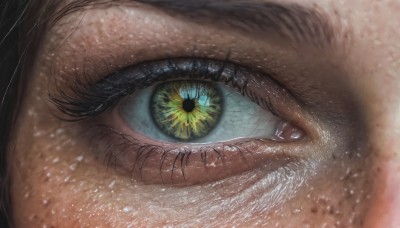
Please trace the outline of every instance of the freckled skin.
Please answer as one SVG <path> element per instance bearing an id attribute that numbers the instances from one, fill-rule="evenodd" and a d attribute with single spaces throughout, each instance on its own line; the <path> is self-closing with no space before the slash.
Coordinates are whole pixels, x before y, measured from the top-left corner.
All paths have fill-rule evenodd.
<path id="1" fill-rule="evenodd" d="M 214 53 L 208 42 L 224 48 L 228 42 L 233 48 L 232 57 L 236 53 L 246 53 L 240 43 L 249 44 L 244 48 L 277 51 L 277 47 L 262 47 L 234 33 L 227 35 L 218 30 L 206 31 L 204 27 L 186 26 L 175 21 L 177 30 L 185 30 L 185 36 L 172 30 L 163 38 L 163 26 L 172 20 L 159 15 L 159 23 L 151 27 L 145 27 L 143 15 L 154 15 L 148 8 L 121 11 L 114 8 L 91 10 L 87 19 L 88 27 L 86 32 L 77 31 L 79 41 L 63 44 L 53 58 L 54 48 L 60 46 L 51 42 L 52 38 L 63 37 L 77 24 L 66 22 L 47 33 L 32 72 L 29 78 L 30 82 L 14 134 L 15 149 L 8 151 L 11 167 L 13 218 L 16 227 L 129 227 L 174 225 L 179 226 L 225 226 L 306 227 L 400 227 L 400 196 L 396 193 L 400 191 L 400 116 L 400 43 L 400 4 L 399 0 L 311 1 L 297 1 L 302 4 L 317 4 L 331 16 L 341 21 L 351 35 L 346 47 L 346 58 L 344 62 L 332 60 L 347 71 L 347 75 L 337 75 L 337 81 L 344 81 L 361 110 L 360 125 L 349 131 L 342 137 L 332 137 L 327 132 L 326 138 L 302 149 L 305 159 L 286 168 L 273 171 L 257 170 L 218 181 L 195 186 L 179 187 L 144 185 L 131 179 L 129 175 L 122 175 L 112 168 L 107 169 L 103 162 L 97 159 L 85 139 L 78 137 L 75 123 L 64 123 L 50 114 L 47 99 L 48 83 L 57 71 L 55 77 L 66 77 L 67 67 L 75 67 L 74 59 L 81 60 L 75 54 L 84 49 L 105 57 L 113 65 L 131 63 L 143 52 L 151 58 L 151 53 L 159 48 L 158 43 L 172 44 L 170 54 L 178 53 L 191 44 L 200 42 L 199 50 L 224 58 L 224 53 Z M 110 50 L 121 50 L 120 46 L 131 47 L 130 51 L 114 56 Z M 120 32 L 127 38 L 130 32 L 136 38 L 135 42 L 119 37 Z M 303 56 L 310 63 L 318 61 L 310 57 Z M 342 129 L 330 129 L 326 132 L 345 131 Z M 127 17 L 126 23 L 120 23 L 122 17 Z M 107 22 L 103 25 L 98 18 L 102 18 Z M 184 54 L 191 55 L 192 48 Z M 329 80 L 321 76 L 320 81 Z M 356 141 L 360 143 L 342 143 Z M 295 62 L 302 58 L 294 58 Z"/>

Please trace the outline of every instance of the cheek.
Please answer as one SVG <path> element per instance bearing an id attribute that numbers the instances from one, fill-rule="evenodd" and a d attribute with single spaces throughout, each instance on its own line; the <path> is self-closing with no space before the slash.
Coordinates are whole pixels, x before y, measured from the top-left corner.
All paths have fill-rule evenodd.
<path id="1" fill-rule="evenodd" d="M 159 188 L 137 186 L 128 179 L 122 178 L 112 171 L 105 171 L 106 167 L 86 153 L 86 149 L 70 138 L 67 132 L 59 129 L 44 133 L 26 144 L 17 144 L 16 152 L 12 157 L 12 199 L 14 210 L 14 219 L 17 227 L 36 227 L 44 225 L 58 227 L 95 226 L 99 224 L 105 227 L 134 227 L 150 225 L 161 226 L 179 221 L 183 224 L 202 222 L 202 224 L 213 224 L 206 217 L 213 217 L 218 213 L 218 225 L 235 223 L 252 226 L 262 224 L 268 226 L 277 225 L 303 224 L 312 226 L 316 224 L 361 225 L 364 208 L 368 199 L 367 174 L 362 167 L 349 162 L 336 162 L 328 168 L 321 165 L 322 169 L 317 169 L 318 174 L 308 180 L 289 201 L 279 207 L 269 207 L 273 205 L 260 204 L 263 195 L 270 190 L 264 189 L 262 194 L 254 194 L 254 189 L 261 187 L 255 183 L 248 186 L 241 184 L 242 180 L 229 184 L 225 182 L 211 192 L 204 187 L 200 187 L 195 190 L 170 190 L 166 188 L 162 191 L 154 190 Z M 275 193 L 270 193 L 270 198 L 287 196 L 287 193 L 276 188 Z M 246 218 L 240 221 L 235 219 L 234 216 Z M 292 183 L 277 179 L 281 183 Z M 291 217 L 290 221 L 282 218 Z M 22 133 L 21 140 L 26 139 Z M 245 196 L 251 193 L 252 197 Z M 197 222 L 192 219 L 199 218 Z"/>
<path id="2" fill-rule="evenodd" d="M 104 167 L 98 166 L 96 161 L 85 154 L 85 148 L 79 146 L 79 142 L 75 141 L 64 128 L 51 122 L 41 121 L 33 116 L 21 117 L 19 130 L 16 134 L 15 143 L 16 147 L 9 157 L 11 168 L 11 195 L 13 210 L 13 217 L 16 227 L 68 227 L 87 226 L 91 227 L 98 223 L 108 227 L 114 227 L 117 223 L 123 225 L 123 221 L 133 222 L 132 215 L 127 215 L 123 199 L 119 199 L 119 190 L 116 186 L 122 186 L 118 179 L 113 179 L 111 173 L 104 172 Z M 131 185 L 122 182 L 127 188 Z"/>

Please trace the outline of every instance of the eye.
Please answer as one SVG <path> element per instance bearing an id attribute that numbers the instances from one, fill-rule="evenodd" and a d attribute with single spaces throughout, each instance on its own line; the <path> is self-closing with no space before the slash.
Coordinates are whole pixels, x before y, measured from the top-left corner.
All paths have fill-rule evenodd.
<path id="1" fill-rule="evenodd" d="M 302 141 L 306 134 L 295 124 L 300 114 L 294 111 L 298 107 L 288 93 L 266 74 L 252 71 L 244 67 L 225 61 L 195 58 L 178 58 L 145 62 L 125 69 L 94 83 L 85 83 L 77 80 L 77 85 L 72 94 L 61 92 L 61 97 L 51 97 L 61 112 L 76 120 L 83 120 L 96 123 L 103 128 L 90 131 L 93 135 L 91 142 L 96 141 L 93 153 L 101 160 L 106 160 L 108 165 L 112 164 L 120 172 L 144 183 L 156 184 L 190 185 L 214 181 L 257 169 L 262 170 L 264 174 L 269 173 L 294 161 L 299 154 L 284 145 Z"/>
<path id="2" fill-rule="evenodd" d="M 159 140 L 176 143 L 182 142 L 187 143 L 211 143 L 242 139 L 261 138 L 265 138 L 274 139 L 277 128 L 282 119 L 265 110 L 235 90 L 221 83 L 196 81 L 190 80 L 188 81 L 174 81 L 168 82 L 139 91 L 128 98 L 123 104 L 121 114 L 126 122 L 131 126 L 133 130 L 141 133 L 150 139 Z"/>

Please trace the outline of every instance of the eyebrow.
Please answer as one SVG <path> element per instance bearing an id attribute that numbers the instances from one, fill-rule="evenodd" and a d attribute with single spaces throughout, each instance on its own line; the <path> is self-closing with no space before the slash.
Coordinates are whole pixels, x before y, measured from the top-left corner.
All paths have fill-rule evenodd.
<path id="1" fill-rule="evenodd" d="M 335 29 L 332 22 L 329 17 L 322 9 L 315 6 L 311 7 L 307 7 L 292 3 L 279 3 L 262 0 L 159 0 L 111 0 L 106 2 L 99 0 L 74 0 L 56 14 L 56 21 L 67 15 L 86 7 L 94 7 L 106 3 L 119 4 L 140 3 L 152 6 L 166 12 L 175 17 L 182 17 L 191 21 L 208 25 L 209 26 L 221 26 L 224 28 L 236 29 L 252 36 L 262 38 L 274 36 L 299 43 L 310 44 L 319 47 L 325 47 L 337 43 L 339 31 Z"/>

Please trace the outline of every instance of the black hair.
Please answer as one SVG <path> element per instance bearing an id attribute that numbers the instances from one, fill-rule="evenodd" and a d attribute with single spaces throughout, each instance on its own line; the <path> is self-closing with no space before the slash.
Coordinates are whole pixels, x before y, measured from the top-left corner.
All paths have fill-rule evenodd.
<path id="1" fill-rule="evenodd" d="M 0 227 L 11 227 L 12 225 L 10 212 L 11 206 L 9 194 L 10 182 L 8 173 L 9 165 L 7 162 L 7 154 L 12 153 L 11 136 L 15 126 L 21 97 L 24 90 L 25 84 L 23 77 L 23 72 L 31 66 L 31 62 L 36 50 L 32 47 L 37 47 L 37 45 L 31 45 L 39 40 L 41 25 L 41 17 L 45 17 L 45 10 L 48 6 L 47 1 L 27 0 L 1 0 L 0 5 Z"/>
<path id="2" fill-rule="evenodd" d="M 17 97 L 20 68 L 18 66 L 23 57 L 20 49 L 20 45 L 18 41 L 20 36 L 20 26 L 21 26 L 19 17 L 23 15 L 23 11 L 25 1 L 18 1 L 6 0 L 0 3 L 0 10 L 1 15 L 0 20 L 0 96 L 1 100 L 0 107 L 0 198 L 0 204 L 1 208 L 0 213 L 0 227 L 10 227 L 10 220 L 8 212 L 9 204 L 8 190 L 9 186 L 8 175 L 7 176 L 8 166 L 6 160 L 6 153 L 8 149 L 11 130 L 15 119 L 15 114 L 18 101 Z"/>

